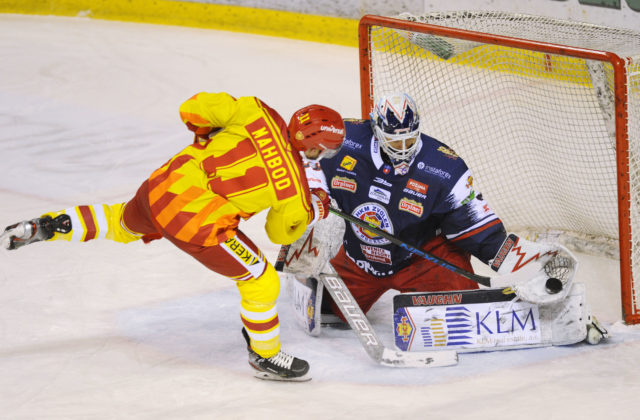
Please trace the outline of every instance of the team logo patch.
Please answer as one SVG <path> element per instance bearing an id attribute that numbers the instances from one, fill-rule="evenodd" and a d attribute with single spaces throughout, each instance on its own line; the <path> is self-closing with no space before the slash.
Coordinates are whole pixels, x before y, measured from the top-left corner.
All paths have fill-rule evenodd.
<path id="1" fill-rule="evenodd" d="M 352 213 L 353 216 L 365 221 L 376 227 L 393 235 L 393 227 L 389 216 L 386 209 L 377 203 L 366 203 L 357 207 Z M 356 236 L 360 241 L 370 245 L 377 245 L 377 246 L 389 244 L 390 241 L 370 231 L 351 223 L 351 226 Z"/>
<path id="2" fill-rule="evenodd" d="M 340 164 L 340 167 L 352 172 L 356 165 L 357 161 L 357 160 L 348 155 L 345 155 Z"/>
<path id="3" fill-rule="evenodd" d="M 451 149 L 445 146 L 440 146 L 437 150 L 444 154 L 447 157 L 455 160 L 456 158 L 457 160 L 459 156 Z"/>
<path id="4" fill-rule="evenodd" d="M 369 198 L 371 198 L 377 200 L 386 204 L 389 204 L 391 196 L 391 192 L 374 185 L 371 185 L 369 191 Z"/>
<path id="5" fill-rule="evenodd" d="M 355 180 L 346 177 L 334 176 L 331 181 L 331 188 L 335 189 L 339 189 L 355 193 L 357 189 L 357 184 Z"/>
<path id="6" fill-rule="evenodd" d="M 423 205 L 413 200 L 406 198 L 402 198 L 399 203 L 398 209 L 415 215 L 421 217 L 424 211 Z"/>
<path id="7" fill-rule="evenodd" d="M 462 199 L 461 205 L 465 205 L 472 201 L 476 196 L 476 193 L 473 188 L 473 178 L 472 176 L 468 176 L 465 186 L 468 190 L 469 191 L 469 195 L 463 200 Z"/>
<path id="8" fill-rule="evenodd" d="M 370 261 L 375 262 L 391 265 L 392 261 L 391 260 L 391 254 L 389 250 L 382 248 L 366 245 L 361 245 L 361 249 L 366 259 Z"/>
<path id="9" fill-rule="evenodd" d="M 399 322 L 396 323 L 396 339 L 400 339 L 404 343 L 408 343 L 413 336 L 413 332 L 415 328 L 412 323 L 412 320 L 407 316 L 400 316 Z"/>

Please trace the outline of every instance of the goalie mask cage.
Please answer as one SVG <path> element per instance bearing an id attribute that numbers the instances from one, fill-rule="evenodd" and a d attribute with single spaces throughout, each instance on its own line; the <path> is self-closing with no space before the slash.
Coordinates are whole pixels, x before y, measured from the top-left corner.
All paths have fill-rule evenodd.
<path id="1" fill-rule="evenodd" d="M 359 29 L 362 106 L 363 118 L 367 118 L 379 95 L 393 91 L 405 91 L 415 99 L 420 111 L 422 131 L 444 142 L 465 159 L 474 174 L 474 181 L 510 231 L 525 232 L 529 237 L 552 238 L 583 251 L 585 247 L 620 258 L 620 281 L 623 318 L 627 324 L 640 324 L 640 257 L 640 33 L 588 24 L 527 15 L 497 12 L 448 12 L 417 16 L 403 14 L 396 18 L 366 15 L 361 19 Z"/>

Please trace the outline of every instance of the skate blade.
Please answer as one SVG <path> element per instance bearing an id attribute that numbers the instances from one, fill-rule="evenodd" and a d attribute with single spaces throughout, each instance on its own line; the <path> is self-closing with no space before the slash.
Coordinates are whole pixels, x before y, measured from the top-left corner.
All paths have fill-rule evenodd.
<path id="1" fill-rule="evenodd" d="M 299 377 L 292 377 L 288 378 L 277 375 L 269 372 L 255 370 L 254 373 L 254 377 L 264 380 L 280 381 L 295 382 L 304 382 L 308 381 L 312 379 L 309 373 Z"/>

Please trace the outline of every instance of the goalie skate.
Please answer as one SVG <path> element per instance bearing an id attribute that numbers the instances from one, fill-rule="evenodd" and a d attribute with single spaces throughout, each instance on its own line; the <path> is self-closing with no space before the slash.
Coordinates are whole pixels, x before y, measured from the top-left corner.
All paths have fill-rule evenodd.
<path id="1" fill-rule="evenodd" d="M 13 250 L 35 242 L 51 239 L 55 232 L 66 233 L 71 232 L 71 221 L 69 216 L 64 213 L 54 218 L 47 216 L 17 223 L 6 227 L 4 232 L 0 236 L 0 244 L 4 249 Z"/>
<path id="2" fill-rule="evenodd" d="M 260 379 L 268 380 L 301 382 L 310 380 L 312 376 L 308 375 L 309 365 L 306 361 L 287 354 L 280 350 L 275 356 L 268 358 L 263 358 L 251 349 L 249 337 L 244 327 L 242 333 L 247 343 L 247 347 L 249 354 L 249 363 L 255 371 L 254 376 Z"/>

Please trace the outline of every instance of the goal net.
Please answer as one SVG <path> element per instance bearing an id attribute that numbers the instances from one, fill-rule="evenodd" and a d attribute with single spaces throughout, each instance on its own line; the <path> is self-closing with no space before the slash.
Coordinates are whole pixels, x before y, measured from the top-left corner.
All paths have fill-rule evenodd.
<path id="1" fill-rule="evenodd" d="M 463 157 L 474 173 L 474 181 L 509 230 L 540 238 L 555 239 L 583 251 L 590 249 L 620 258 L 620 281 L 623 317 L 627 323 L 640 323 L 640 269 L 640 32 L 520 14 L 497 12 L 446 12 L 418 16 L 403 14 L 396 18 L 365 15 L 360 21 L 360 60 L 363 117 L 367 118 L 377 98 L 391 91 L 406 91 L 418 103 L 424 132 L 447 144 Z"/>

